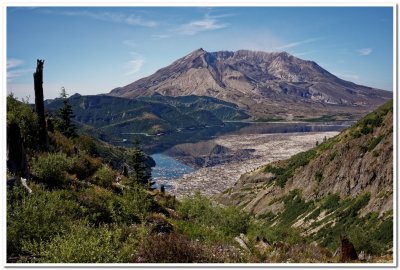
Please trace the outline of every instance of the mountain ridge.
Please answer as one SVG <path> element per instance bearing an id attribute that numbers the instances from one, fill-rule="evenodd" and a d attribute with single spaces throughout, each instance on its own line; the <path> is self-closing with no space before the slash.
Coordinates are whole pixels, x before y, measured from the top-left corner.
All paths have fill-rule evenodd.
<path id="1" fill-rule="evenodd" d="M 178 59 L 171 64 L 158 70 L 153 74 L 125 86 L 113 89 L 108 95 L 132 98 L 140 96 L 150 96 L 156 93 L 166 96 L 184 96 L 189 95 L 208 96 L 235 103 L 249 111 L 251 115 L 258 117 L 269 115 L 287 115 L 292 114 L 299 116 L 321 116 L 327 114 L 338 114 L 345 111 L 360 116 L 391 98 L 392 93 L 387 91 L 359 85 L 348 81 L 342 80 L 321 67 L 315 61 L 303 60 L 293 56 L 286 52 L 266 52 L 245 50 L 208 52 L 200 48 L 183 57 Z"/>
<path id="2" fill-rule="evenodd" d="M 147 142 L 146 146 L 164 145 L 163 148 L 169 146 L 180 133 L 202 131 L 215 132 L 225 126 L 225 121 L 239 121 L 250 117 L 235 104 L 223 101 L 210 97 L 187 96 L 181 97 L 168 97 L 160 95 L 130 99 L 105 95 L 92 95 L 82 96 L 76 93 L 67 99 L 74 112 L 75 116 L 73 120 L 76 125 L 87 132 L 105 141 L 125 145 L 129 145 L 132 135 L 139 136 Z M 45 102 L 47 110 L 54 113 L 64 105 L 62 99 L 57 99 Z M 170 139 L 168 143 L 158 137 L 164 134 Z M 193 135 L 192 140 L 197 136 Z"/>

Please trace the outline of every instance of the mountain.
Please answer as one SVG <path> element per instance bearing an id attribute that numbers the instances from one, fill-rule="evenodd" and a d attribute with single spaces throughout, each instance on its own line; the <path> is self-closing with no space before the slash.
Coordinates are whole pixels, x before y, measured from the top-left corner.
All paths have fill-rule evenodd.
<path id="1" fill-rule="evenodd" d="M 297 58 L 285 52 L 273 53 L 243 50 L 233 52 L 227 51 L 209 52 L 199 49 L 150 75 L 123 87 L 113 89 L 109 95 L 122 97 L 133 98 L 141 96 L 150 96 L 156 93 L 166 96 L 185 96 L 189 95 L 208 96 L 235 103 L 246 109 L 257 118 L 280 115 L 290 119 L 294 116 L 303 117 L 311 117 L 327 115 L 335 115 L 339 118 L 344 116 L 348 113 L 359 115 L 364 114 L 393 97 L 391 92 L 359 85 L 341 79 L 328 72 L 313 61 L 308 61 Z"/>
<path id="2" fill-rule="evenodd" d="M 364 117 L 353 126 L 343 131 L 338 135 L 322 143 L 310 150 L 296 155 L 287 160 L 275 162 L 262 167 L 257 170 L 242 175 L 236 185 L 219 196 L 218 200 L 225 204 L 243 206 L 246 210 L 261 216 L 270 217 L 273 226 L 281 224 L 300 230 L 302 234 L 324 245 L 329 245 L 329 241 L 336 241 L 341 233 L 349 233 L 358 241 L 371 241 L 368 245 L 389 245 L 392 240 L 393 204 L 393 106 L 391 101 Z"/>

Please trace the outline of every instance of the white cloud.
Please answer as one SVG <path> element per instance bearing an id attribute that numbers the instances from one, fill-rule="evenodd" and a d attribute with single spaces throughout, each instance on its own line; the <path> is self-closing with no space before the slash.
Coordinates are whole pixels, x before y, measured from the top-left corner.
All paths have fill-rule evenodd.
<path id="1" fill-rule="evenodd" d="M 143 56 L 137 53 L 133 52 L 131 52 L 132 58 L 127 64 L 126 67 L 128 71 L 124 74 L 127 76 L 134 74 L 140 71 L 142 67 L 145 62 L 145 60 Z"/>
<path id="2" fill-rule="evenodd" d="M 23 64 L 23 60 L 12 58 L 11 58 L 7 60 L 7 69 L 11 69 L 19 66 Z"/>
<path id="3" fill-rule="evenodd" d="M 171 31 L 181 35 L 194 35 L 200 32 L 206 31 L 210 31 L 225 28 L 229 25 L 221 22 L 217 19 L 223 17 L 222 15 L 218 16 L 215 16 L 205 15 L 203 19 L 189 22 L 181 25 L 177 28 L 171 30 Z"/>
<path id="4" fill-rule="evenodd" d="M 290 43 L 284 45 L 276 48 L 277 49 L 279 50 L 292 48 L 297 47 L 304 44 L 311 43 L 322 39 L 320 38 L 312 38 L 304 40 L 303 40 Z"/>
<path id="5" fill-rule="evenodd" d="M 21 68 L 24 62 L 23 60 L 12 58 L 11 58 L 7 60 L 7 81 L 10 82 L 11 82 L 16 78 L 24 76 L 27 73 L 34 72 L 34 69 L 30 68 L 29 69 L 25 68 Z"/>
<path id="6" fill-rule="evenodd" d="M 34 69 L 17 69 L 15 70 L 7 71 L 7 80 L 8 82 L 12 82 L 15 78 L 21 77 L 28 73 L 33 73 L 34 71 Z"/>
<path id="7" fill-rule="evenodd" d="M 91 19 L 112 22 L 125 24 L 133 26 L 154 27 L 158 26 L 158 22 L 150 20 L 143 19 L 143 18 L 135 14 L 128 14 L 113 12 L 103 12 L 81 11 L 54 11 L 50 9 L 42 10 L 43 13 L 58 14 L 68 16 L 77 16 L 86 17 Z"/>
<path id="8" fill-rule="evenodd" d="M 311 51 L 307 51 L 298 53 L 293 53 L 294 56 L 298 57 L 307 55 L 312 54 L 318 52 L 317 50 L 309 50 Z"/>
<path id="9" fill-rule="evenodd" d="M 362 48 L 356 51 L 358 52 L 360 56 L 366 56 L 371 54 L 373 50 L 371 49 L 373 48 Z"/>
<path id="10" fill-rule="evenodd" d="M 136 47 L 137 45 L 137 43 L 133 40 L 124 40 L 122 43 L 127 46 L 132 47 Z"/>
<path id="11" fill-rule="evenodd" d="M 162 34 L 157 34 L 150 36 L 155 40 L 163 39 L 168 38 L 172 37 L 170 36 L 172 35 Z"/>

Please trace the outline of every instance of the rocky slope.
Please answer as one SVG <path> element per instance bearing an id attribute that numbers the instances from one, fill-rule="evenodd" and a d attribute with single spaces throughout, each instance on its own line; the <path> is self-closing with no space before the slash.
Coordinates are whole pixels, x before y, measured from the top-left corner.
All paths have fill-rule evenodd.
<path id="1" fill-rule="evenodd" d="M 290 119 L 294 116 L 306 117 L 328 115 L 335 115 L 339 118 L 344 116 L 343 113 L 359 114 L 370 110 L 391 97 L 393 93 L 355 84 L 341 79 L 328 72 L 313 61 L 306 61 L 295 57 L 285 52 L 277 53 L 258 52 L 245 50 L 241 50 L 234 52 L 223 51 L 215 52 L 207 52 L 202 49 L 199 49 L 159 70 L 154 74 L 125 86 L 114 89 L 109 94 L 113 96 L 126 97 L 150 96 L 156 93 L 168 96 L 184 96 L 189 95 L 208 96 L 236 103 L 249 110 L 254 117 L 279 116 Z"/>
<path id="2" fill-rule="evenodd" d="M 274 162 L 242 175 L 235 185 L 216 197 L 219 202 L 229 205 L 238 205 L 260 217 L 264 217 L 268 220 L 271 227 L 280 226 L 297 230 L 304 236 L 324 246 L 336 247 L 340 234 L 350 234 L 351 240 L 364 248 L 368 246 L 370 250 L 379 250 L 383 252 L 390 249 L 392 245 L 393 211 L 393 108 L 391 101 L 364 117 L 353 126 L 345 130 L 338 135 L 323 142 L 311 150 L 297 154 L 289 159 Z"/>
<path id="3" fill-rule="evenodd" d="M 280 161 L 266 165 L 253 172 L 242 175 L 235 187 L 221 196 L 220 200 L 229 203 L 240 204 L 259 215 L 270 211 L 276 213 L 280 211 L 283 205 L 277 198 L 282 197 L 294 190 L 300 190 L 303 198 L 307 201 L 319 199 L 330 194 L 338 194 L 342 198 L 354 198 L 366 192 L 370 193 L 370 199 L 368 205 L 363 209 L 362 213 L 373 212 L 383 213 L 392 209 L 393 177 L 393 124 L 392 103 L 390 102 L 363 118 L 355 125 L 345 130 L 337 136 L 325 141 L 313 149 L 299 154 L 287 160 Z"/>

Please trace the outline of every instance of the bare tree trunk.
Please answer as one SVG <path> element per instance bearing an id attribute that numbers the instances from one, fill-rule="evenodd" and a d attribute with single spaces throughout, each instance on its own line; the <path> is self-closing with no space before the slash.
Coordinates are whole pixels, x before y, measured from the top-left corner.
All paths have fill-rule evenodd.
<path id="1" fill-rule="evenodd" d="M 21 136 L 20 129 L 17 123 L 7 124 L 7 169 L 14 175 L 20 176 L 25 178 L 29 177 L 29 172 L 27 159 L 26 154 Z"/>
<path id="2" fill-rule="evenodd" d="M 353 244 L 350 242 L 346 235 L 341 235 L 341 255 L 340 262 L 344 263 L 347 262 L 358 259 L 358 256 Z M 369 236 L 364 236 L 367 237 Z"/>
<path id="3" fill-rule="evenodd" d="M 36 72 L 33 74 L 34 78 L 35 101 L 36 108 L 36 112 L 38 116 L 39 134 L 39 144 L 42 150 L 48 150 L 48 144 L 49 144 L 47 131 L 45 118 L 44 107 L 43 84 L 43 70 L 44 60 L 39 60 L 38 58 L 37 63 Z"/>

